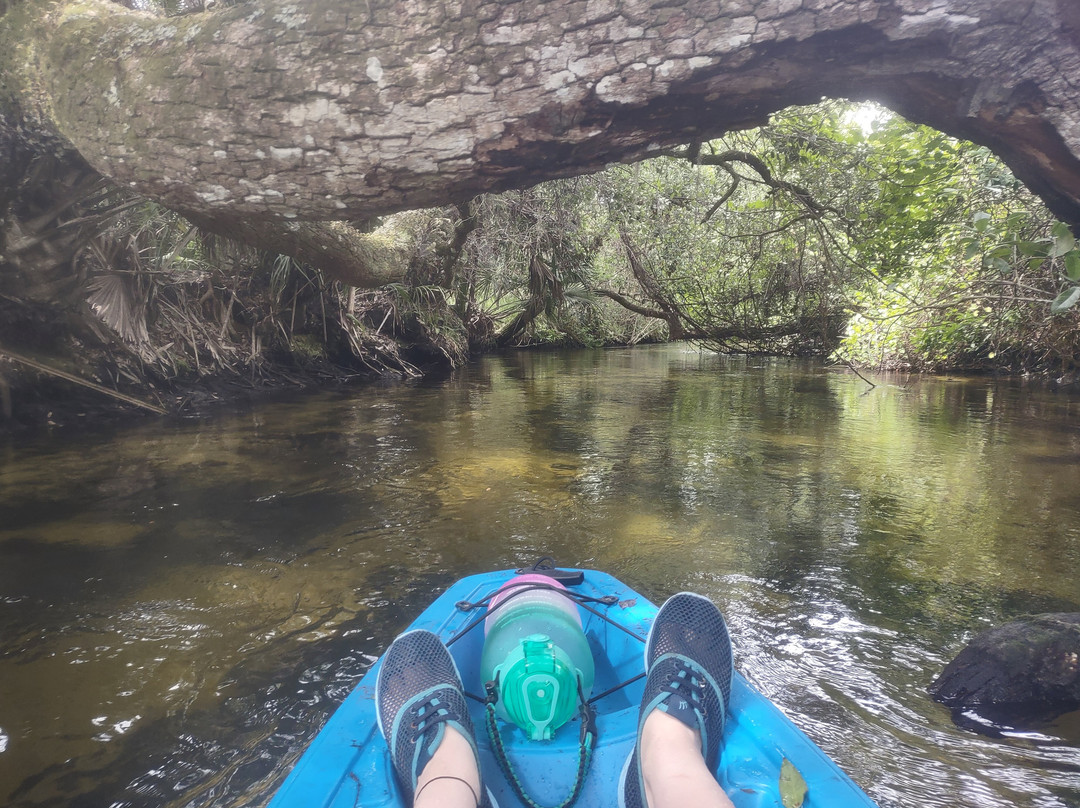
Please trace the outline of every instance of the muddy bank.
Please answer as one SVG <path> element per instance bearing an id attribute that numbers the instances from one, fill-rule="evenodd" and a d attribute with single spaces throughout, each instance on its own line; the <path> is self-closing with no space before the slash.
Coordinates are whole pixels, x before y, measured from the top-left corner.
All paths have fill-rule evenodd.
<path id="1" fill-rule="evenodd" d="M 0 294 L 0 434 L 133 418 L 195 415 L 231 404 L 241 405 L 283 393 L 336 387 L 360 381 L 417 378 L 464 361 L 468 351 L 454 329 L 430 327 L 390 291 L 356 292 L 291 267 L 289 272 L 252 271 L 252 275 L 225 276 L 221 271 L 120 278 L 111 297 L 101 299 L 76 297 L 66 303 L 37 302 Z"/>
<path id="2" fill-rule="evenodd" d="M 170 355 L 176 374 L 159 362 L 150 364 L 116 339 L 89 344 L 68 333 L 61 339 L 47 338 L 48 331 L 27 329 L 14 336 L 9 329 L 0 328 L 0 435 L 31 432 L 43 428 L 62 428 L 112 423 L 135 418 L 194 417 L 229 408 L 243 409 L 254 403 L 315 390 L 332 390 L 356 384 L 394 384 L 441 376 L 466 359 L 464 353 L 452 363 L 429 343 L 367 334 L 365 339 L 345 344 L 341 332 L 327 331 L 327 342 L 309 335 L 276 341 L 241 361 L 208 363 L 197 369 L 176 355 Z"/>
<path id="3" fill-rule="evenodd" d="M 365 373 L 327 363 L 306 367 L 263 367 L 247 375 L 229 371 L 218 371 L 207 375 L 149 382 L 144 386 L 129 384 L 111 394 L 73 383 L 67 379 L 17 369 L 19 364 L 0 358 L 0 373 L 6 382 L 6 389 L 0 389 L 0 434 L 27 434 L 43 429 L 89 428 L 133 420 L 167 417 L 196 417 L 230 409 L 243 409 L 257 402 L 287 397 L 307 391 L 343 388 L 351 384 L 402 381 L 402 375 Z"/>

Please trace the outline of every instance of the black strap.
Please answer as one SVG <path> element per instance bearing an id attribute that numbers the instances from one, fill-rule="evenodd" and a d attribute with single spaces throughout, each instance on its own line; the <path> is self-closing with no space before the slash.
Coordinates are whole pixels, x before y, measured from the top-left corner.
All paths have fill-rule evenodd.
<path id="1" fill-rule="evenodd" d="M 530 574 L 542 574 L 552 578 L 567 586 L 578 586 L 584 582 L 584 572 L 581 570 L 559 569 L 553 557 L 545 556 L 537 561 L 530 567 L 521 568 L 515 571 L 517 575 Z"/>
<path id="2" fill-rule="evenodd" d="M 637 638 L 637 635 L 610 619 L 587 604 L 593 603 L 609 606 L 619 602 L 614 594 L 597 598 L 568 590 L 555 585 L 533 582 L 507 582 L 509 583 L 489 593 L 476 601 L 461 600 L 456 603 L 456 609 L 467 612 L 480 607 L 487 607 L 492 599 L 501 592 L 508 594 L 493 607 L 487 609 L 485 613 L 471 622 L 445 642 L 449 647 L 493 613 L 507 604 L 515 597 L 529 591 L 544 590 L 554 591 L 577 603 L 587 610 Z"/>

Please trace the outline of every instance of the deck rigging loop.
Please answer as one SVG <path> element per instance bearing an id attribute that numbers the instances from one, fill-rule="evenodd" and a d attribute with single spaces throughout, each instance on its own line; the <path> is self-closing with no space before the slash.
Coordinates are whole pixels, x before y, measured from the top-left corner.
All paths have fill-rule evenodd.
<path id="1" fill-rule="evenodd" d="M 496 719 L 496 706 L 499 696 L 498 675 L 495 680 L 484 683 L 487 695 L 484 700 L 486 725 L 493 753 L 515 794 L 521 802 L 530 808 L 546 808 L 531 797 L 526 791 L 505 749 Z M 585 697 L 580 675 L 577 680 L 577 690 L 581 715 L 581 729 L 579 739 L 579 751 L 578 764 L 572 789 L 565 799 L 551 808 L 570 808 L 580 795 L 589 768 L 596 743 L 597 731 L 594 711 L 590 703 Z"/>
<path id="2" fill-rule="evenodd" d="M 572 600 L 582 608 L 614 627 L 643 643 L 646 639 L 592 606 L 594 604 L 609 607 L 619 602 L 617 595 L 607 595 L 597 598 L 567 589 L 533 582 L 524 582 L 520 584 L 511 583 L 502 587 L 502 591 L 511 590 L 508 596 L 491 607 L 485 609 L 484 613 L 470 622 L 446 641 L 448 648 L 478 625 L 484 622 L 489 615 L 506 605 L 516 596 L 532 590 L 548 590 L 555 591 Z M 456 607 L 459 611 L 468 612 L 481 607 L 488 607 L 491 600 L 501 589 L 497 588 L 475 601 L 464 600 L 456 602 Z M 645 676 L 644 670 L 636 675 L 588 699 L 584 704 L 591 705 L 603 698 L 637 681 Z M 487 703 L 487 699 L 466 691 L 465 696 L 481 703 Z M 542 574 L 548 574 L 541 569 Z M 541 559 L 540 563 L 548 559 Z"/>

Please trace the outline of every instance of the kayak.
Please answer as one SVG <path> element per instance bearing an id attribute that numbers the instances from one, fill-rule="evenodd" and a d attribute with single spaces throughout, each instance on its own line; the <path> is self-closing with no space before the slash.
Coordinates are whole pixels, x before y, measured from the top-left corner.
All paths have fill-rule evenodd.
<path id="1" fill-rule="evenodd" d="M 618 804 L 617 792 L 623 767 L 636 739 L 639 708 L 644 686 L 644 640 L 658 608 L 628 586 L 602 571 L 584 570 L 563 580 L 569 591 L 579 597 L 583 629 L 594 657 L 595 675 L 590 697 L 597 739 L 575 806 L 582 808 L 609 808 Z M 737 808 L 782 808 L 803 794 L 802 808 L 874 808 L 875 803 L 817 746 L 772 703 L 736 671 L 716 776 Z M 378 729 L 374 696 L 381 659 L 375 663 L 327 722 L 297 762 L 270 802 L 270 808 L 378 808 L 401 805 L 388 748 Z M 494 752 L 485 726 L 484 683 L 480 681 L 480 662 L 483 649 L 485 602 L 517 573 L 531 570 L 506 570 L 465 577 L 452 585 L 408 627 L 430 629 L 447 643 L 464 683 L 477 738 L 484 781 L 502 808 L 522 806 Z M 512 724 L 501 722 L 497 732 L 522 789 L 540 806 L 559 806 L 578 784 L 580 718 L 575 718 L 555 732 L 551 740 L 535 741 Z"/>

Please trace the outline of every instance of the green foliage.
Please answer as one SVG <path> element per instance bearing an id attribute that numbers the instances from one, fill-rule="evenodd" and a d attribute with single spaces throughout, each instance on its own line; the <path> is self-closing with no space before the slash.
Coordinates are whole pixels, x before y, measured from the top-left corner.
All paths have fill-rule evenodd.
<path id="1" fill-rule="evenodd" d="M 473 344 L 562 344 L 591 345 L 628 341 L 629 331 L 601 315 L 596 299 L 588 291 L 595 277 L 597 252 L 609 230 L 602 213 L 604 183 L 592 178 L 576 178 L 548 183 L 528 190 L 479 197 L 473 205 L 480 224 L 470 237 L 454 282 L 454 308 L 469 327 Z"/>
<path id="2" fill-rule="evenodd" d="M 1080 253 L 1067 226 L 1054 222 L 1046 210 L 989 151 L 890 115 L 864 138 L 860 171 L 864 177 L 876 177 L 876 196 L 868 197 L 859 227 L 851 232 L 852 253 L 866 272 L 848 294 L 852 314 L 839 356 L 857 363 L 923 370 L 1045 366 L 1052 363 L 1072 364 L 1078 348 L 1075 318 L 1052 318 L 1077 302 L 1066 282 L 1080 278 Z"/>
<path id="3" fill-rule="evenodd" d="M 1051 302 L 1050 311 L 1055 314 L 1059 314 L 1064 312 L 1073 307 L 1080 299 L 1080 287 L 1072 286 L 1063 291 Z"/>
<path id="4" fill-rule="evenodd" d="M 326 346 L 312 335 L 306 334 L 294 337 L 290 343 L 290 347 L 294 355 L 306 361 L 310 361 L 325 360 L 327 357 Z"/>
<path id="5" fill-rule="evenodd" d="M 494 341 L 497 332 L 519 344 L 538 342 L 598 344 L 689 336 L 719 350 L 835 355 L 860 364 L 926 369 L 1070 363 L 1077 346 L 1075 311 L 1080 295 L 1080 251 L 1070 230 L 1057 222 L 986 148 L 954 139 L 871 106 L 829 102 L 776 115 L 769 125 L 628 166 L 615 166 L 599 174 L 477 200 L 478 225 L 454 281 L 453 305 L 477 344 Z M 576 284 L 595 293 L 590 300 L 570 304 L 564 291 Z"/>
<path id="6" fill-rule="evenodd" d="M 527 191 L 482 198 L 476 204 L 481 221 L 456 280 L 455 307 L 466 321 L 497 321 L 520 342 L 539 340 L 590 344 L 690 336 L 721 349 L 794 353 L 823 352 L 837 340 L 844 307 L 843 286 L 852 271 L 851 261 L 837 245 L 836 228 L 844 224 L 846 212 L 816 202 L 838 198 L 846 183 L 834 170 L 845 145 L 821 134 L 822 127 L 841 134 L 850 129 L 841 104 L 815 108 L 812 116 L 788 116 L 775 126 L 702 145 L 701 165 L 675 155 L 630 166 L 616 166 L 592 177 L 550 183 Z M 574 283 L 597 292 L 590 302 L 568 306 L 563 291 Z M 751 156 L 722 163 L 719 157 L 729 153 Z M 547 272 L 535 272 L 533 257 L 540 257 Z"/>
<path id="7" fill-rule="evenodd" d="M 439 355 L 446 364 L 453 366 L 464 363 L 468 352 L 467 337 L 462 321 L 450 307 L 445 288 L 430 285 L 410 286 L 403 284 L 395 284 L 387 287 L 391 304 L 389 315 L 394 319 L 395 330 L 414 345 L 423 345 L 429 352 Z"/>
<path id="8" fill-rule="evenodd" d="M 620 226 L 643 252 L 658 290 L 645 296 L 658 303 L 664 301 L 680 312 L 686 329 L 718 349 L 786 353 L 821 352 L 832 342 L 832 325 L 843 306 L 842 288 L 852 268 L 838 240 L 848 213 L 831 202 L 841 197 L 837 143 L 820 132 L 844 130 L 837 106 L 817 108 L 814 119 L 780 118 L 773 126 L 732 135 L 704 146 L 702 160 L 745 154 L 761 158 L 770 174 L 764 176 L 754 163 L 737 158 L 723 164 L 694 166 L 687 160 L 658 160 L 630 168 L 630 197 L 642 197 L 650 187 L 662 189 L 649 211 L 636 213 L 629 200 L 619 209 L 624 218 Z"/>

